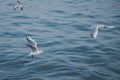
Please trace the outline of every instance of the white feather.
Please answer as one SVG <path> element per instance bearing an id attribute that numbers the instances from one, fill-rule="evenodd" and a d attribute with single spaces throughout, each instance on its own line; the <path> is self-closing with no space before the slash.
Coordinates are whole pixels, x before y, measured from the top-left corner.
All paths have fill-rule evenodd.
<path id="1" fill-rule="evenodd" d="M 91 31 L 91 35 L 90 33 L 91 37 L 96 38 L 98 34 L 98 30 L 101 28 L 114 28 L 116 26 L 108 26 L 101 24 L 99 25 L 94 25 L 89 28 L 93 29 Z"/>
<path id="2" fill-rule="evenodd" d="M 17 1 L 17 5 L 15 5 L 13 9 L 16 10 L 23 10 L 23 5 L 19 2 L 21 1 Z"/>
<path id="3" fill-rule="evenodd" d="M 37 42 L 30 37 L 28 36 L 26 36 L 27 42 L 28 40 L 28 45 L 31 51 L 32 52 L 28 55 L 33 55 L 31 56 L 36 55 L 43 53 L 43 50 L 39 50 L 37 46 Z"/>
<path id="4" fill-rule="evenodd" d="M 115 26 L 106 26 L 106 28 L 115 28 Z"/>
<path id="5" fill-rule="evenodd" d="M 96 38 L 98 34 L 98 27 L 93 27 L 91 33 L 91 37 Z"/>
<path id="6" fill-rule="evenodd" d="M 96 38 L 98 34 L 98 29 L 100 28 L 104 28 L 106 26 L 101 24 L 99 25 L 94 25 L 90 28 L 92 29 L 90 36 L 91 34 L 91 37 Z"/>

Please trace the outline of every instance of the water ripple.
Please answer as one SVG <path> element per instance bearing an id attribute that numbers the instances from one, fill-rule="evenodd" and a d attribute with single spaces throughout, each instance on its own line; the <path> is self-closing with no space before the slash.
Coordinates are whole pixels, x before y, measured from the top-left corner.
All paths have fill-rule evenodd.
<path id="1" fill-rule="evenodd" d="M 119 70 L 120 62 L 120 53 L 119 55 L 120 50 L 120 46 L 119 41 L 120 41 L 119 34 L 120 34 L 119 30 L 120 22 L 119 0 L 111 0 L 113 1 L 107 0 L 71 0 L 67 1 L 63 0 L 57 1 L 59 0 L 50 0 L 52 1 L 46 0 L 27 0 L 21 1 L 24 6 L 24 11 L 13 11 L 13 7 L 16 2 L 13 0 L 1 0 L 0 11 L 1 9 L 0 16 L 0 37 L 1 35 L 0 42 L 0 57 L 1 55 L 0 62 L 0 80 L 119 80 L 120 76 L 120 68 Z M 30 35 L 34 39 L 37 41 L 39 48 L 45 51 L 44 54 L 39 55 L 34 58 L 28 57 L 29 52 L 30 53 L 29 49 L 26 45 L 26 35 Z M 90 33 L 91 31 L 89 27 L 96 24 L 102 24 L 114 26 L 116 27 L 113 29 L 100 29 L 98 36 L 96 39 L 91 38 Z"/>

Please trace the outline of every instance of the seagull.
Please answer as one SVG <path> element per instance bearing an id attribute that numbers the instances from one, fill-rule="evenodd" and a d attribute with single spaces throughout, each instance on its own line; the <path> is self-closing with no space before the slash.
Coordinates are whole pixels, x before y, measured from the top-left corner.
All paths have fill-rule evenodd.
<path id="1" fill-rule="evenodd" d="M 116 26 L 108 26 L 101 24 L 99 25 L 95 25 L 91 26 L 92 32 L 91 30 L 91 34 L 90 34 L 92 38 L 96 38 L 98 34 L 98 29 L 103 28 L 114 28 Z"/>
<path id="2" fill-rule="evenodd" d="M 26 38 L 28 42 L 28 47 L 30 48 L 31 52 L 29 55 L 30 56 L 32 56 L 32 58 L 36 55 L 41 54 L 45 51 L 41 50 L 39 50 L 37 46 L 37 42 L 30 37 L 28 36 L 26 36 Z"/>
<path id="3" fill-rule="evenodd" d="M 23 5 L 19 2 L 21 1 L 17 1 L 17 5 L 14 5 L 16 6 L 12 9 L 17 10 L 23 10 Z"/>

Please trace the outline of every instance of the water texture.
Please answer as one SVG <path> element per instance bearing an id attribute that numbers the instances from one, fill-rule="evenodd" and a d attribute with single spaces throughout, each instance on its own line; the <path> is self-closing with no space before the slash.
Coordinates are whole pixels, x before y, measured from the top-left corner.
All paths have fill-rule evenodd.
<path id="1" fill-rule="evenodd" d="M 120 8 L 120 0 L 20 0 L 24 6 L 24 11 L 14 11 L 13 8 L 16 3 L 16 0 L 0 0 L 0 58 L 0 80 L 119 80 L 120 78 Z M 38 47 L 46 52 L 43 54 L 39 55 L 32 59 L 31 57 L 27 57 L 30 51 L 26 45 L 26 40 L 24 36 L 29 35 L 38 42 Z M 98 38 L 94 39 L 90 37 L 90 27 L 96 24 L 102 24 L 106 25 L 115 26 L 115 29 L 102 29 L 99 31 Z"/>

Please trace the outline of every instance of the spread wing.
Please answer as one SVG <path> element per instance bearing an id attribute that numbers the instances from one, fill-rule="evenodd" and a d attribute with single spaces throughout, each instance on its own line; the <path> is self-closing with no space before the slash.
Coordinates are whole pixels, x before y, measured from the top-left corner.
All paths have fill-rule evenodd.
<path id="1" fill-rule="evenodd" d="M 37 47 L 31 46 L 33 45 L 28 45 L 28 46 L 31 50 L 32 52 L 36 52 L 37 51 Z"/>
<path id="2" fill-rule="evenodd" d="M 36 52 L 38 50 L 37 46 L 37 42 L 30 37 L 28 36 L 26 36 L 26 38 L 28 42 L 28 46 L 31 50 L 31 52 Z"/>
<path id="3" fill-rule="evenodd" d="M 29 44 L 30 45 L 34 47 L 37 47 L 37 42 L 30 37 L 28 36 L 26 36 L 26 38 Z"/>
<path id="4" fill-rule="evenodd" d="M 115 28 L 115 26 L 104 26 L 107 28 Z"/>
<path id="5" fill-rule="evenodd" d="M 92 30 L 91 31 L 91 35 L 90 33 L 91 37 L 96 38 L 98 33 L 98 28 L 96 26 L 92 26 L 91 28 Z"/>

